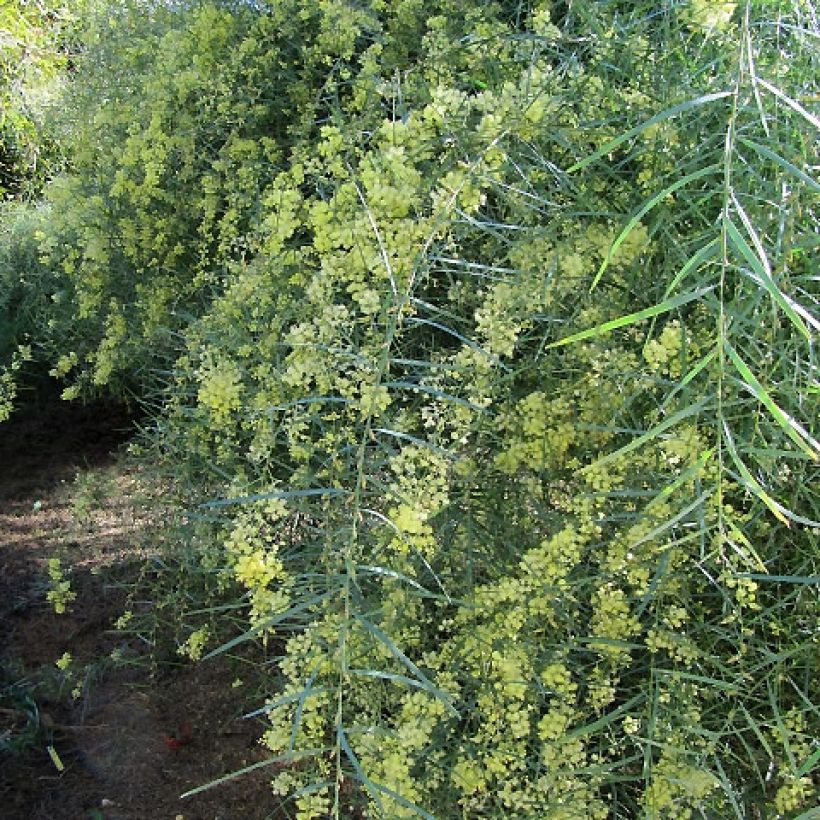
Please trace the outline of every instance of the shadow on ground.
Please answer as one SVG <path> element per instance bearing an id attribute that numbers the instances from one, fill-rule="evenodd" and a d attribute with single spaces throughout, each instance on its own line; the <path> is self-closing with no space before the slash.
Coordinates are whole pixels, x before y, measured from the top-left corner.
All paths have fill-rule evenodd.
<path id="1" fill-rule="evenodd" d="M 128 593 L 149 555 L 144 536 L 151 520 L 139 502 L 141 479 L 138 469 L 125 467 L 117 454 L 134 430 L 134 418 L 124 407 L 99 404 L 81 407 L 46 398 L 0 427 L 0 689 L 5 695 L 0 705 L 0 815 L 7 820 L 141 820 L 163 818 L 193 820 L 251 820 L 285 816 L 277 812 L 269 787 L 270 771 L 262 768 L 183 801 L 181 793 L 266 758 L 258 742 L 261 726 L 240 716 L 247 707 L 242 689 L 234 687 L 238 660 L 223 657 L 199 664 L 151 664 L 146 646 L 113 630 L 113 623 L 122 615 Z M 66 614 L 58 615 L 46 600 L 48 558 L 60 556 L 76 597 Z M 55 665 L 67 652 L 72 657 L 64 671 Z M 111 655 L 131 658 L 131 665 L 112 662 Z"/>

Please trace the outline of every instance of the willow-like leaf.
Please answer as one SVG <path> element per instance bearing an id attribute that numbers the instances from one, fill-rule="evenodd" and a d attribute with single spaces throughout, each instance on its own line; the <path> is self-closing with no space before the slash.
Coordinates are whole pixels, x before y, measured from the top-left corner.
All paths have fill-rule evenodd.
<path id="1" fill-rule="evenodd" d="M 366 789 L 370 792 L 378 806 L 383 812 L 380 795 L 387 796 L 404 808 L 414 812 L 418 816 L 428 820 L 436 820 L 435 817 L 411 801 L 384 785 L 374 781 L 366 775 L 350 745 L 342 726 L 337 729 L 339 743 L 352 765 L 358 777 Z"/>
<path id="2" fill-rule="evenodd" d="M 738 471 L 740 480 L 744 487 L 753 495 L 758 497 L 770 510 L 781 523 L 788 527 L 790 526 L 790 516 L 785 508 L 769 495 L 758 480 L 754 478 L 740 457 L 735 446 L 733 437 L 725 419 L 723 421 L 724 441 L 728 452 Z"/>
<path id="3" fill-rule="evenodd" d="M 573 738 L 594 732 L 611 724 L 624 714 L 628 712 L 646 699 L 645 693 L 639 693 L 632 698 L 604 716 L 588 724 L 570 729 L 565 736 L 569 738 Z"/>
<path id="4" fill-rule="evenodd" d="M 715 288 L 711 286 L 696 291 L 676 296 L 642 310 L 622 316 L 569 336 L 547 345 L 546 350 L 574 343 L 583 340 L 604 335 L 616 329 L 634 324 L 644 320 L 670 311 L 700 298 Z"/>
<path id="5" fill-rule="evenodd" d="M 304 612 L 312 611 L 316 605 L 336 595 L 336 591 L 332 590 L 321 594 L 304 599 L 297 604 L 277 615 L 264 619 L 251 628 L 240 635 L 230 640 L 203 656 L 202 661 L 207 660 L 225 652 L 242 643 L 252 640 L 261 634 L 297 614 Z"/>
<path id="6" fill-rule="evenodd" d="M 406 667 L 419 682 L 422 688 L 438 700 L 443 703 L 448 712 L 454 717 L 459 717 L 459 713 L 454 707 L 452 698 L 447 693 L 435 686 L 419 668 L 399 648 L 386 633 L 374 624 L 357 614 L 354 618 L 371 634 L 385 646 L 399 663 Z"/>
<path id="7" fill-rule="evenodd" d="M 728 340 L 724 339 L 724 347 L 730 359 L 736 368 L 749 392 L 765 406 L 777 423 L 797 446 L 810 458 L 814 461 L 820 460 L 820 444 L 796 420 L 777 405 Z"/>
<path id="8" fill-rule="evenodd" d="M 807 185 L 813 192 L 820 193 L 820 183 L 808 174 L 780 155 L 763 145 L 744 137 L 740 137 L 738 142 L 750 148 L 762 156 L 774 162 L 779 165 L 785 170 Z"/>
<path id="9" fill-rule="evenodd" d="M 799 103 L 780 89 L 759 77 L 758 82 L 771 93 L 791 108 L 801 116 L 816 130 L 820 132 L 820 119 L 812 114 Z"/>
<path id="10" fill-rule="evenodd" d="M 696 415 L 705 409 L 711 402 L 711 397 L 705 397 L 699 401 L 680 410 L 616 451 L 611 452 L 596 460 L 591 466 L 597 468 L 633 451 L 649 441 L 656 438 L 669 429 L 673 427 L 686 418 Z"/>
<path id="11" fill-rule="evenodd" d="M 718 164 L 713 164 L 706 167 L 690 173 L 679 179 L 656 194 L 640 207 L 630 219 L 624 228 L 614 241 L 594 278 L 589 290 L 592 292 L 595 288 L 614 257 L 618 249 L 644 216 L 648 213 L 661 201 L 690 183 L 708 176 L 714 175 L 722 170 L 722 166 Z"/>
<path id="12" fill-rule="evenodd" d="M 180 799 L 185 799 L 240 777 L 251 772 L 277 764 L 292 764 L 304 759 L 320 755 L 328 750 L 320 748 L 301 750 L 297 753 L 275 756 L 253 764 L 215 779 L 188 791 L 180 795 Z"/>
<path id="13" fill-rule="evenodd" d="M 729 216 L 725 216 L 723 221 L 731 244 L 747 262 L 755 275 L 755 280 L 761 284 L 787 316 L 794 326 L 807 340 L 811 339 L 808 329 L 790 302 L 773 281 L 765 258 L 760 258 L 752 249 Z"/>
<path id="14" fill-rule="evenodd" d="M 728 91 L 707 94 L 697 98 L 680 103 L 665 110 L 610 140 L 592 154 L 580 161 L 567 168 L 566 173 L 571 174 L 586 167 L 592 163 L 610 153 L 624 142 L 641 133 L 653 125 L 664 121 L 679 114 L 708 103 L 727 98 L 732 96 L 732 92 Z"/>

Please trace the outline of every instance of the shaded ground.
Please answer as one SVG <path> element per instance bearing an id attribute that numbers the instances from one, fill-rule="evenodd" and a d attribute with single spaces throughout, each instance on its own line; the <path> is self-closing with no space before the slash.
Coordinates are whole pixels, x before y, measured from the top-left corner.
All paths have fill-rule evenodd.
<path id="1" fill-rule="evenodd" d="M 143 820 L 153 818 L 196 820 L 253 820 L 277 816 L 269 786 L 270 771 L 263 768 L 182 801 L 181 793 L 266 758 L 257 741 L 261 726 L 240 717 L 246 708 L 242 689 L 234 688 L 238 660 L 222 657 L 204 663 L 156 665 L 140 641 L 112 629 L 125 608 L 128 591 L 145 563 L 149 508 L 142 503 L 146 488 L 137 470 L 124 468 L 114 454 L 130 433 L 133 423 L 124 409 L 99 406 L 85 408 L 44 400 L 37 410 L 0 426 L 0 693 L 0 815 L 7 820 L 82 820 Z M 58 615 L 46 600 L 48 558 L 58 555 L 69 572 L 75 599 L 66 614 Z M 63 671 L 55 664 L 67 652 L 72 657 Z M 131 664 L 114 663 L 112 655 L 131 659 Z"/>

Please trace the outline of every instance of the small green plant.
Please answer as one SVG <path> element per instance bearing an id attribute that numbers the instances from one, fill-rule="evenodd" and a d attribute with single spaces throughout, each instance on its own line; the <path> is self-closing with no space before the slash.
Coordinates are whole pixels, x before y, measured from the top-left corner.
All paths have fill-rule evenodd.
<path id="1" fill-rule="evenodd" d="M 0 753 L 18 754 L 37 742 L 41 732 L 40 712 L 35 696 L 35 687 L 30 681 L 17 675 L 15 670 L 4 662 L 0 666 Z"/>
<path id="2" fill-rule="evenodd" d="M 60 558 L 52 557 L 47 560 L 47 570 L 49 586 L 46 596 L 46 600 L 53 605 L 55 613 L 63 614 L 67 611 L 67 607 L 76 599 L 76 594 L 71 588 L 71 579 L 67 577 Z"/>
<path id="3" fill-rule="evenodd" d="M 115 490 L 112 484 L 109 474 L 102 470 L 87 469 L 77 472 L 71 488 L 70 501 L 70 507 L 73 519 L 80 527 L 87 527 L 92 523 L 94 513 L 102 508 Z"/>

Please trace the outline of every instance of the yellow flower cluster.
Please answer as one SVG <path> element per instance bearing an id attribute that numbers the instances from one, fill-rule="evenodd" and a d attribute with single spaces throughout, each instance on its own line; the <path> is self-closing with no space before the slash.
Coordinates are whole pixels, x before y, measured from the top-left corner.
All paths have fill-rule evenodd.
<path id="1" fill-rule="evenodd" d="M 287 514 L 285 504 L 279 498 L 255 503 L 244 509 L 236 516 L 225 540 L 225 549 L 232 566 L 232 574 L 250 593 L 252 622 L 256 623 L 287 608 L 289 601 L 289 590 L 288 576 L 278 553 L 277 522 Z M 270 588 L 276 582 L 276 588 Z"/>
<path id="2" fill-rule="evenodd" d="M 178 653 L 189 658 L 193 661 L 199 660 L 210 637 L 210 631 L 207 626 L 203 626 L 189 634 L 188 638 L 178 647 Z"/>
<path id="3" fill-rule="evenodd" d="M 28 345 L 18 345 L 17 349 L 12 353 L 11 362 L 0 366 L 0 423 L 8 419 L 12 412 L 17 393 L 17 386 L 16 375 L 22 368 L 23 364 L 33 359 L 32 348 Z"/>
<path id="4" fill-rule="evenodd" d="M 571 403 L 564 396 L 550 399 L 542 391 L 535 391 L 519 401 L 514 416 L 501 419 L 502 428 L 507 434 L 505 445 L 495 458 L 496 466 L 504 472 L 511 473 L 523 466 L 534 470 L 555 469 L 564 465 L 568 452 L 576 439 L 577 429 L 573 423 Z"/>
<path id="5" fill-rule="evenodd" d="M 691 0 L 683 15 L 691 27 L 700 29 L 709 32 L 728 28 L 738 4 L 727 0 Z"/>
<path id="6" fill-rule="evenodd" d="M 786 815 L 809 806 L 809 800 L 817 794 L 811 777 L 805 776 L 800 778 L 792 777 L 787 778 L 778 789 L 774 798 L 774 808 L 780 815 Z"/>
<path id="7" fill-rule="evenodd" d="M 664 651 L 672 658 L 682 664 L 691 664 L 695 662 L 699 655 L 696 645 L 681 632 L 666 628 L 650 628 L 647 633 L 645 643 L 648 649 L 654 653 Z"/>
<path id="8" fill-rule="evenodd" d="M 416 446 L 404 447 L 392 460 L 390 466 L 393 477 L 389 490 L 395 506 L 389 507 L 388 516 L 396 530 L 395 536 L 391 540 L 390 545 L 397 555 L 406 555 L 410 549 L 429 559 L 437 548 L 437 542 L 430 520 L 443 509 L 448 500 L 448 464 L 441 456 Z"/>
<path id="9" fill-rule="evenodd" d="M 758 610 L 762 608 L 757 600 L 758 583 L 753 579 L 740 576 L 728 572 L 723 575 L 721 579 L 726 588 L 734 591 L 734 596 L 739 609 Z"/>
<path id="10" fill-rule="evenodd" d="M 296 1 L 294 15 L 311 30 L 303 76 L 317 72 L 343 91 L 338 118 L 316 110 L 329 99 L 306 82 L 291 94 L 314 138 L 299 140 L 300 123 L 287 123 L 288 152 L 233 134 L 203 181 L 203 258 L 198 283 L 222 294 L 188 335 L 172 422 L 198 459 L 235 477 L 236 495 L 255 494 L 270 483 L 293 490 L 300 525 L 285 550 L 283 503 L 239 505 L 213 565 L 246 589 L 252 624 L 288 609 L 291 597 L 305 602 L 281 660 L 283 690 L 272 699 L 266 743 L 275 754 L 304 753 L 310 760 L 277 770 L 274 786 L 305 820 L 331 814 L 336 761 L 314 750 L 338 748 L 343 725 L 356 763 L 341 750 L 340 803 L 360 770 L 385 789 L 363 812 L 388 817 L 414 816 L 406 801 L 465 817 L 606 818 L 606 780 L 627 756 L 645 752 L 647 816 L 682 817 L 702 802 L 715 814 L 714 780 L 674 718 L 683 714 L 699 730 L 709 687 L 695 686 L 682 699 L 674 671 L 711 663 L 714 636 L 690 626 L 719 595 L 702 595 L 705 573 L 691 566 L 696 525 L 710 528 L 723 509 L 689 507 L 715 476 L 705 455 L 714 443 L 713 426 L 694 417 L 622 456 L 610 455 L 683 406 L 661 403 L 666 380 L 679 378 L 700 335 L 696 322 L 669 321 L 645 345 L 635 325 L 556 349 L 550 342 L 634 311 L 638 267 L 651 253 L 650 228 L 638 223 L 614 251 L 620 227 L 600 214 L 629 213 L 636 192 L 617 181 L 643 160 L 633 150 L 615 175 L 574 175 L 596 217 L 578 216 L 557 170 L 578 160 L 563 143 L 582 133 L 586 148 L 607 143 L 615 123 L 656 103 L 626 72 L 627 88 L 614 90 L 595 71 L 612 60 L 610 25 L 567 77 L 550 66 L 562 38 L 547 2 L 531 2 L 513 27 L 488 4 L 373 0 L 355 8 L 341 0 Z M 382 63 L 420 44 L 428 58 L 409 72 L 382 75 Z M 739 581 L 733 587 L 740 612 L 753 609 L 764 592 Z M 260 205 L 258 232 L 239 234 L 244 200 Z M 150 202 L 168 158 L 155 155 L 142 189 Z M 651 684 L 659 686 L 652 708 L 617 709 Z M 170 295 L 159 286 L 140 300 L 160 315 Z M 203 261 L 213 246 L 229 263 L 210 272 Z M 169 238 L 150 252 L 162 261 L 175 255 Z M 604 259 L 609 267 L 591 298 L 588 287 Z M 628 783 L 625 801 L 638 806 L 642 786 Z M 707 536 L 701 552 L 730 552 Z M 226 196 L 223 177 L 236 173 L 238 188 Z M 632 43 L 653 59 L 649 37 Z M 136 248 L 145 224 L 126 232 Z M 189 413 L 192 392 L 204 412 Z M 315 592 L 338 584 L 327 601 Z M 666 128 L 641 138 L 664 140 Z M 389 38 L 378 30 L 389 14 Z"/>
<path id="11" fill-rule="evenodd" d="M 266 586 L 278 577 L 283 576 L 283 569 L 281 563 L 276 557 L 266 550 L 258 549 L 240 556 L 234 564 L 234 573 L 238 581 L 250 589 Z"/>
<path id="12" fill-rule="evenodd" d="M 4 422 L 10 417 L 14 407 L 14 402 L 17 395 L 17 385 L 13 375 L 8 368 L 3 367 L 0 371 L 0 423 Z"/>
<path id="13" fill-rule="evenodd" d="M 674 377 L 679 377 L 683 369 L 682 354 L 685 338 L 685 332 L 678 320 L 671 320 L 664 328 L 658 338 L 648 341 L 644 348 L 643 356 L 652 371 Z"/>
<path id="14" fill-rule="evenodd" d="M 223 359 L 217 363 L 205 367 L 199 374 L 200 385 L 198 392 L 198 399 L 201 405 L 209 411 L 217 427 L 226 424 L 231 414 L 241 406 L 242 392 L 241 374 L 237 366 L 231 362 Z"/>
<path id="15" fill-rule="evenodd" d="M 693 815 L 693 810 L 709 793 L 718 787 L 719 781 L 716 776 L 679 758 L 674 751 L 664 749 L 660 760 L 653 768 L 651 781 L 646 790 L 644 797 L 647 816 L 653 820 L 664 820 L 668 818 L 675 820 L 689 820 Z"/>
<path id="16" fill-rule="evenodd" d="M 637 618 L 631 614 L 629 602 L 624 590 L 612 584 L 608 584 L 593 594 L 592 601 L 593 614 L 590 623 L 590 633 L 596 640 L 590 641 L 590 647 L 599 652 L 602 656 L 617 659 L 623 658 L 629 651 L 626 643 L 638 633 L 640 628 Z"/>
<path id="17" fill-rule="evenodd" d="M 95 384 L 101 386 L 107 384 L 118 365 L 118 359 L 121 354 L 121 347 L 128 334 L 127 323 L 118 306 L 114 303 L 110 314 L 105 323 L 105 335 L 96 352 L 93 379 Z"/>
<path id="18" fill-rule="evenodd" d="M 55 378 L 61 378 L 65 376 L 78 365 L 79 358 L 75 350 L 69 353 L 61 355 L 58 359 L 54 367 L 49 371 L 49 375 Z"/>
<path id="19" fill-rule="evenodd" d="M 568 578 L 572 569 L 581 561 L 583 547 L 589 539 L 583 535 L 573 526 L 568 526 L 546 539 L 536 548 L 526 551 L 520 563 L 522 577 L 530 579 L 534 584 L 553 585 L 557 589 L 567 589 L 569 585 Z M 532 599 L 531 606 L 538 606 L 537 599 Z"/>

